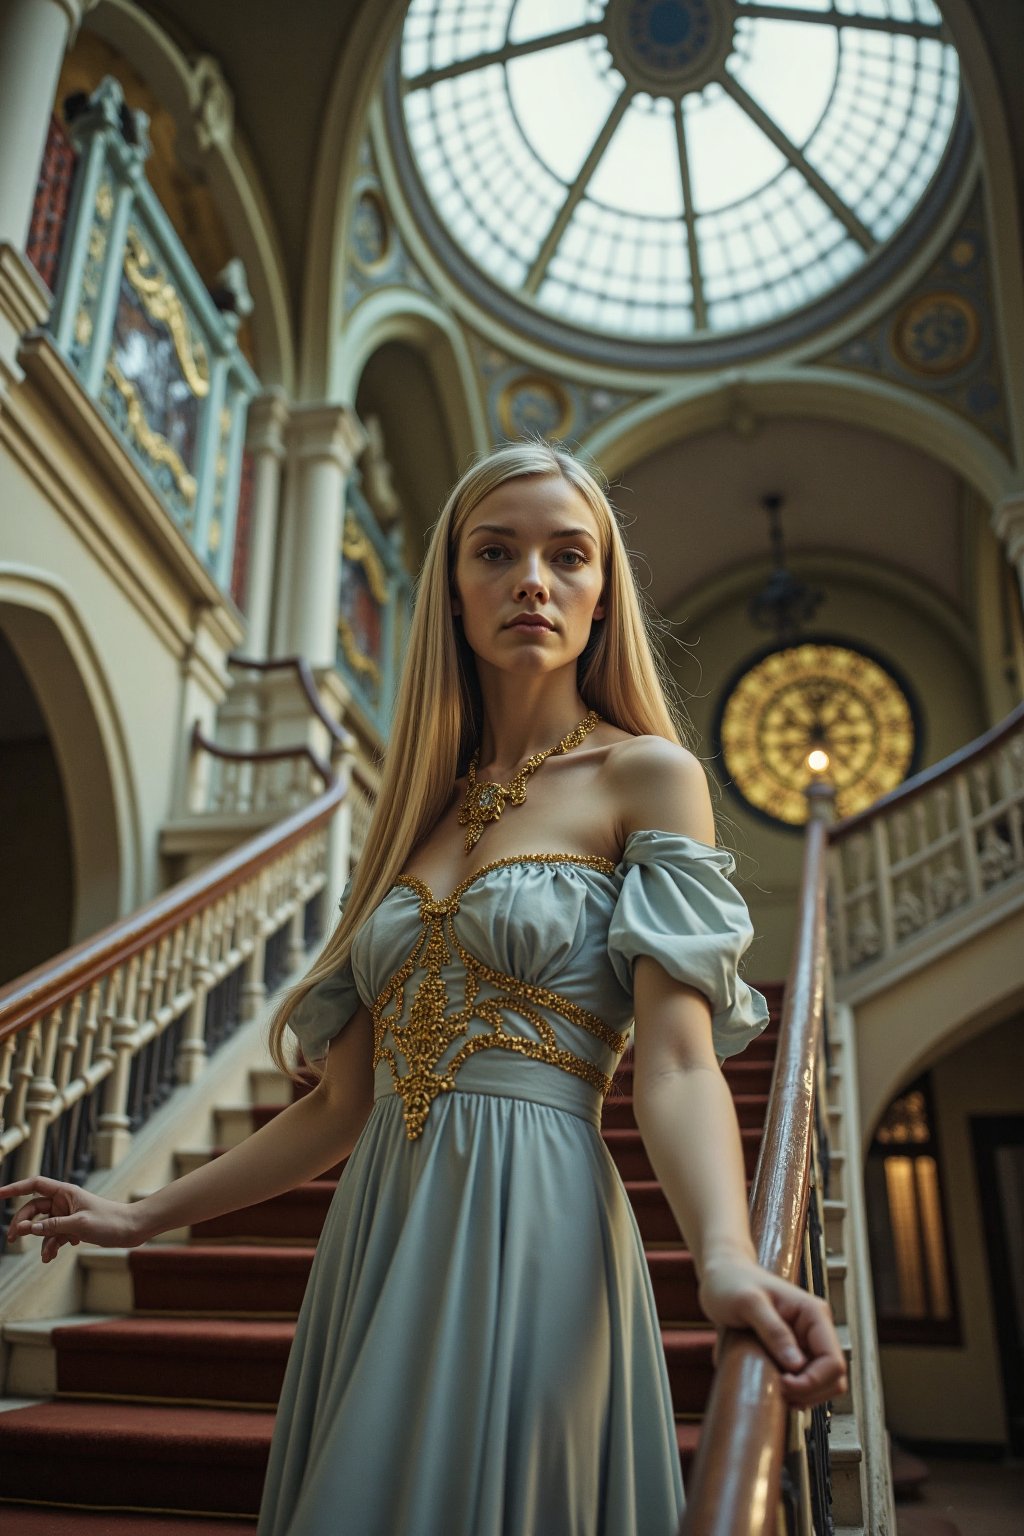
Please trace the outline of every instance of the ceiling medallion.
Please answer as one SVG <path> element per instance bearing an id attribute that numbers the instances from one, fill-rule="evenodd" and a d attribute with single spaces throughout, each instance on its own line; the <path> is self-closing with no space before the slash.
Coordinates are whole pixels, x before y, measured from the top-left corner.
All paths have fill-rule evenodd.
<path id="1" fill-rule="evenodd" d="M 674 98 L 691 91 L 698 91 L 719 75 L 733 47 L 736 12 L 735 0 L 609 0 L 604 19 L 607 40 L 614 65 L 633 89 L 653 95 Z"/>

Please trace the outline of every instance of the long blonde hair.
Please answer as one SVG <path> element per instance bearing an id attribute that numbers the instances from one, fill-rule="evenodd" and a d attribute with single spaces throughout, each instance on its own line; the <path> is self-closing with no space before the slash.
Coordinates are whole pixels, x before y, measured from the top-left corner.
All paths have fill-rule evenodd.
<path id="1" fill-rule="evenodd" d="M 481 706 L 473 655 L 452 616 L 451 604 L 456 552 L 468 517 L 487 495 L 513 478 L 558 475 L 580 493 L 597 520 L 604 580 L 605 618 L 596 622 L 578 664 L 578 689 L 585 703 L 609 722 L 634 735 L 650 734 L 686 745 L 690 733 L 678 691 L 652 641 L 647 617 L 619 526 L 602 482 L 572 454 L 541 439 L 505 445 L 476 462 L 457 482 L 433 528 L 421 572 L 378 797 L 343 912 L 316 960 L 302 979 L 286 990 L 270 1021 L 270 1052 L 278 1066 L 289 1072 L 282 1039 L 289 1016 L 316 984 L 341 970 L 348 960 L 354 934 L 391 888 L 412 852 L 449 806 L 455 782 L 480 738 Z"/>

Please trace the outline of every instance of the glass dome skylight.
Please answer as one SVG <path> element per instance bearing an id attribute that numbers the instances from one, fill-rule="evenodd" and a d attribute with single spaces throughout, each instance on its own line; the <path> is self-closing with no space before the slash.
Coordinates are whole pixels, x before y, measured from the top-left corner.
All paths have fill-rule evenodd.
<path id="1" fill-rule="evenodd" d="M 850 276 L 906 222 L 938 168 L 953 128 L 959 93 L 958 60 L 932 0 L 412 0 L 403 32 L 400 65 L 403 126 L 423 189 L 453 243 L 500 288 L 581 330 L 644 341 L 670 341 L 759 327 L 807 305 Z"/>

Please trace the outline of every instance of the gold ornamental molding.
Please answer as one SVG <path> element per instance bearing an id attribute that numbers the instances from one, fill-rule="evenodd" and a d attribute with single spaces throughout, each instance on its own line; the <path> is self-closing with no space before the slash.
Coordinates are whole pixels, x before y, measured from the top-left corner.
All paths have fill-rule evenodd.
<path id="1" fill-rule="evenodd" d="M 136 230 L 132 229 L 127 234 L 124 261 L 124 274 L 150 318 L 168 328 L 186 381 L 193 394 L 200 400 L 208 395 L 210 387 L 210 371 L 208 357 L 202 344 L 194 341 L 182 301 L 175 289 L 154 266 L 153 258 Z"/>
<path id="2" fill-rule="evenodd" d="M 188 470 L 180 456 L 167 440 L 150 426 L 135 387 L 123 374 L 113 361 L 109 360 L 106 365 L 106 374 L 124 401 L 126 406 L 128 431 L 138 447 L 154 464 L 167 466 L 180 493 L 189 506 L 194 506 L 197 492 L 197 480 Z"/>
<path id="3" fill-rule="evenodd" d="M 353 670 L 369 678 L 375 686 L 380 686 L 381 680 L 380 668 L 374 659 L 364 654 L 359 648 L 352 628 L 344 617 L 339 616 L 337 625 L 339 638 L 345 658 Z"/>
<path id="4" fill-rule="evenodd" d="M 360 564 L 365 571 L 373 597 L 383 608 L 390 600 L 387 577 L 382 561 L 367 536 L 350 516 L 346 519 L 342 543 L 342 554 L 344 558 Z"/>

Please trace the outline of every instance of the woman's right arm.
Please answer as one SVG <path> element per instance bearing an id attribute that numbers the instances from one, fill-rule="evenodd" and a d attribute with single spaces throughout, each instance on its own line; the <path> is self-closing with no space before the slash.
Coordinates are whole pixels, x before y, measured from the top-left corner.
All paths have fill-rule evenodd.
<path id="1" fill-rule="evenodd" d="M 135 1246 L 165 1231 L 185 1227 L 271 1198 L 315 1177 L 349 1154 L 371 1110 L 373 1098 L 372 1023 L 368 1010 L 362 1004 L 339 1035 L 331 1041 L 323 1078 L 312 1092 L 289 1106 L 241 1144 L 141 1200 L 130 1204 L 107 1200 L 77 1186 L 37 1176 L 0 1188 L 0 1198 L 31 1196 L 15 1215 L 8 1235 L 13 1239 L 30 1234 L 43 1236 L 42 1259 L 48 1263 L 65 1243 L 91 1242 L 104 1246 Z"/>

